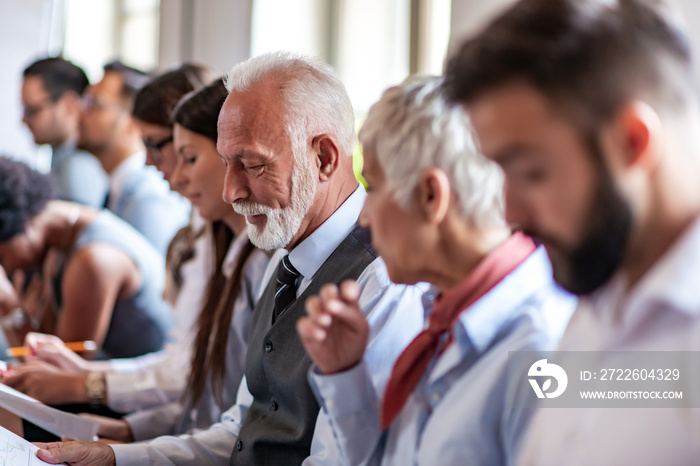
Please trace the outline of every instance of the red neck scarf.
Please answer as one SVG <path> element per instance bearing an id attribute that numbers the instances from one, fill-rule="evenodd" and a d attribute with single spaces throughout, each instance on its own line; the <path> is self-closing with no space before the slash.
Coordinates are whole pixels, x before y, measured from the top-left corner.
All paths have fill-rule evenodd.
<path id="1" fill-rule="evenodd" d="M 488 254 L 464 280 L 447 293 L 438 295 L 428 318 L 428 326 L 406 348 L 396 361 L 386 387 L 381 407 L 380 422 L 382 430 L 387 429 L 399 413 L 438 350 L 440 338 L 454 326 L 461 313 L 465 311 L 518 267 L 537 248 L 532 240 L 520 233 L 516 233 Z"/>

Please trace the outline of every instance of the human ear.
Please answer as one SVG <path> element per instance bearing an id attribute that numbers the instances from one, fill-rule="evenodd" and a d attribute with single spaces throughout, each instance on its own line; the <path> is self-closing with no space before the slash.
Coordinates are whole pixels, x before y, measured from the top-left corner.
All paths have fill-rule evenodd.
<path id="1" fill-rule="evenodd" d="M 418 183 L 416 190 L 416 200 L 418 208 L 425 219 L 431 223 L 441 223 L 447 215 L 451 200 L 451 192 L 449 180 L 445 172 L 438 168 L 433 167 L 424 171 L 420 177 Z"/>
<path id="2" fill-rule="evenodd" d="M 656 165 L 662 152 L 664 132 L 662 122 L 655 110 L 645 102 L 639 101 L 632 101 L 621 108 L 614 118 L 610 128 L 609 137 L 614 146 L 618 148 L 619 160 L 615 161 L 625 167 L 637 167 L 649 172 Z"/>
<path id="3" fill-rule="evenodd" d="M 320 134 L 322 135 L 315 136 L 312 141 L 312 150 L 316 157 L 316 165 L 319 171 L 319 177 L 320 181 L 328 181 L 332 175 L 338 168 L 340 160 L 339 159 L 340 155 L 336 142 L 332 136 L 328 134 Z"/>

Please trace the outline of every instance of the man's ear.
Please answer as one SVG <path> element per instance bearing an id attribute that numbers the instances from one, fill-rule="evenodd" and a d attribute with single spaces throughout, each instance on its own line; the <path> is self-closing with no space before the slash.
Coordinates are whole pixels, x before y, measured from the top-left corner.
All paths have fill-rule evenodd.
<path id="1" fill-rule="evenodd" d="M 319 181 L 328 181 L 332 175 L 338 168 L 342 156 L 339 152 L 338 146 L 334 138 L 330 135 L 326 133 L 313 137 L 312 144 L 312 150 L 316 157 L 316 165 L 319 171 Z"/>
<path id="2" fill-rule="evenodd" d="M 635 167 L 648 171 L 656 166 L 664 148 L 664 133 L 662 124 L 659 116 L 653 108 L 644 102 L 640 101 L 632 101 L 622 107 L 617 113 L 604 137 L 608 138 L 607 142 L 612 144 L 616 159 L 608 163 L 617 164 L 622 168 Z"/>
<path id="3" fill-rule="evenodd" d="M 452 194 L 449 180 L 445 172 L 438 168 L 432 167 L 424 171 L 420 177 L 416 189 L 416 200 L 418 208 L 426 220 L 432 223 L 441 223 L 446 217 L 451 201 Z"/>

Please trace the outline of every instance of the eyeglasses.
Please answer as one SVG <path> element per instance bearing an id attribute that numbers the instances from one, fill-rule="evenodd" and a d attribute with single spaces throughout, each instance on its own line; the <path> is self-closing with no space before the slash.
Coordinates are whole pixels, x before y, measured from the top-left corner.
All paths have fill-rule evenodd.
<path id="1" fill-rule="evenodd" d="M 46 108 L 54 103 L 54 99 L 50 96 L 46 96 L 48 97 L 43 98 L 40 102 L 34 105 L 23 105 L 23 114 L 24 118 L 30 118 L 36 115 L 42 111 Z"/>
<path id="2" fill-rule="evenodd" d="M 155 164 L 159 164 L 163 161 L 162 152 L 162 148 L 168 144 L 173 142 L 173 136 L 171 135 L 157 142 L 152 142 L 149 140 L 143 140 L 144 144 L 151 158 Z"/>

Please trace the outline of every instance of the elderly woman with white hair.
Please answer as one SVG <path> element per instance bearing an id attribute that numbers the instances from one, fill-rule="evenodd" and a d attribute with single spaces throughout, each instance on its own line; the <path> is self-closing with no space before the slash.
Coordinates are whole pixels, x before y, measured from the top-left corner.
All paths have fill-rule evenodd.
<path id="1" fill-rule="evenodd" d="M 431 282 L 433 289 L 425 296 L 426 328 L 404 351 L 396 362 L 381 401 L 375 394 L 371 381 L 373 377 L 363 360 L 368 334 L 367 322 L 357 304 L 358 288 L 351 282 L 323 287 L 318 297 L 307 300 L 307 316 L 296 324 L 304 345 L 316 366 L 309 377 L 319 400 L 329 416 L 344 461 L 349 464 L 413 465 L 504 465 L 513 463 L 531 410 L 521 409 L 523 392 L 531 389 L 525 380 L 509 381 L 506 370 L 509 350 L 554 350 L 575 305 L 575 299 L 555 286 L 546 252 L 520 233 L 513 234 L 505 222 L 503 204 L 503 177 L 498 167 L 479 153 L 472 139 L 469 121 L 461 109 L 449 106 L 441 93 L 442 78 L 415 78 L 386 91 L 379 102 L 373 106 L 359 135 L 365 153 L 364 175 L 368 183 L 368 194 L 359 220 L 371 228 L 373 245 L 386 263 L 391 279 L 399 283 Z"/>

